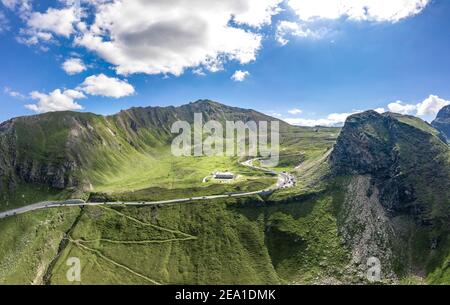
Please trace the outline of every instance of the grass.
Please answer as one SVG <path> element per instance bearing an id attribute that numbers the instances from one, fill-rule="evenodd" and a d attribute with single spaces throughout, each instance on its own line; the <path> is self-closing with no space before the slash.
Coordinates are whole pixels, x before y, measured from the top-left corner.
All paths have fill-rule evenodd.
<path id="1" fill-rule="evenodd" d="M 111 154 L 104 158 L 100 156 L 88 173 L 93 185 L 93 193 L 107 195 L 108 198 L 115 198 L 119 200 L 129 200 L 170 199 L 200 195 L 212 195 L 227 192 L 253 191 L 266 188 L 275 182 L 260 172 L 240 166 L 238 158 L 222 157 L 173 157 L 168 147 L 163 146 L 145 153 L 134 150 Z M 323 156 L 333 145 L 339 132 L 338 128 L 307 128 L 292 127 L 281 133 L 281 140 L 280 163 L 274 169 L 278 171 L 293 171 L 299 164 L 320 160 Z M 233 183 L 221 184 L 211 182 L 203 184 L 202 179 L 215 171 L 230 171 L 244 178 Z"/>
<path id="2" fill-rule="evenodd" d="M 104 192 L 108 193 L 113 192 L 134 191 L 156 187 L 169 190 L 186 188 L 201 187 L 206 185 L 202 183 L 203 178 L 215 171 L 230 171 L 247 179 L 252 179 L 260 177 L 264 175 L 257 171 L 251 170 L 238 164 L 238 158 L 220 157 L 175 157 L 167 150 L 162 150 L 157 153 L 147 154 L 137 153 L 120 163 L 113 169 L 105 171 L 95 171 L 89 176 L 93 177 L 94 192 Z"/>
<path id="3" fill-rule="evenodd" d="M 270 208 L 267 212 L 266 242 L 275 268 L 280 277 L 287 283 L 318 283 L 331 278 L 338 283 L 343 275 L 343 270 L 349 259 L 349 253 L 342 244 L 337 232 L 337 222 L 333 212 L 333 201 L 331 196 L 325 196 L 317 199 L 308 200 L 304 202 L 293 202 L 288 204 Z"/>
<path id="4" fill-rule="evenodd" d="M 43 201 L 54 200 L 61 200 L 65 199 L 69 197 L 71 192 L 70 190 L 60 191 L 54 189 L 47 186 L 42 185 L 20 184 L 16 188 L 15 193 L 4 193 L 0 194 L 0 211 L 5 211 L 9 210 L 30 204 Z"/>
<path id="5" fill-rule="evenodd" d="M 59 244 L 65 233 L 72 224 L 79 212 L 78 208 L 66 209 L 59 209 L 45 210 L 6 219 L 0 221 L 0 284 L 39 284 L 43 283 L 43 277 L 50 263 L 57 253 Z"/>
<path id="6" fill-rule="evenodd" d="M 100 252 L 102 256 L 97 255 L 92 251 L 85 251 L 73 243 L 67 249 L 56 266 L 52 283 L 65 283 L 65 259 L 70 256 L 78 256 L 85 265 L 82 275 L 83 283 L 128 283 L 149 284 L 148 280 L 131 272 L 138 270 L 140 274 L 161 284 L 224 283 L 277 283 L 278 279 L 270 263 L 267 251 L 264 247 L 264 235 L 257 223 L 250 222 L 241 214 L 233 210 L 230 206 L 245 202 L 240 200 L 233 200 L 232 204 L 219 201 L 211 203 L 168 206 L 160 209 L 152 208 L 129 208 L 116 211 L 99 208 L 89 208 L 74 232 L 72 238 L 78 240 L 100 240 L 87 243 L 89 248 Z M 122 241 L 113 243 L 99 239 Z M 136 243 L 139 241 L 148 241 L 148 243 Z"/>
<path id="7" fill-rule="evenodd" d="M 427 276 L 427 282 L 431 284 L 449 284 L 450 282 L 450 255 L 447 255 L 440 266 L 439 266 L 434 270 Z"/>
<path id="8" fill-rule="evenodd" d="M 256 198 L 219 200 L 211 202 L 174 205 L 160 208 L 154 207 L 117 208 L 93 207 L 87 208 L 71 237 L 72 242 L 66 248 L 55 266 L 52 278 L 52 284 L 68 284 L 65 275 L 67 257 L 79 257 L 83 265 L 82 284 L 113 284 L 255 284 L 310 283 L 333 277 L 340 277 L 339 273 L 348 258 L 348 254 L 341 244 L 337 232 L 336 220 L 333 214 L 333 204 L 332 197 L 327 196 L 316 199 L 273 206 L 268 205 Z"/>

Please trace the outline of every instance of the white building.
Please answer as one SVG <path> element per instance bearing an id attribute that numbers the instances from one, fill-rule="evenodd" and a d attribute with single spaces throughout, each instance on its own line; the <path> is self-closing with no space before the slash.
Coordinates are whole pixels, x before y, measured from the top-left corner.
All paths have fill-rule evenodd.
<path id="1" fill-rule="evenodd" d="M 231 180 L 235 178 L 235 175 L 233 173 L 229 172 L 217 172 L 213 175 L 215 179 L 226 180 Z"/>

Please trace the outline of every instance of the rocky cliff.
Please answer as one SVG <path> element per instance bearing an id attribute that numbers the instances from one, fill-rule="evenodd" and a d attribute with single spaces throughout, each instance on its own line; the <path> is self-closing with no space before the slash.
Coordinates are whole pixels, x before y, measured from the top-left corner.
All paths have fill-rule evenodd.
<path id="1" fill-rule="evenodd" d="M 450 105 L 441 109 L 436 118 L 432 123 L 433 126 L 444 134 L 447 139 L 447 141 L 450 141 Z"/>
<path id="2" fill-rule="evenodd" d="M 418 273 L 425 273 L 434 257 L 437 248 L 444 252 L 448 251 L 448 236 L 450 229 L 450 148 L 441 139 L 438 132 L 434 130 L 426 123 L 416 118 L 389 113 L 381 115 L 373 111 L 352 116 L 347 120 L 330 159 L 335 177 L 345 177 L 345 198 L 340 211 L 340 231 L 346 243 L 352 248 L 354 261 L 360 265 L 365 264 L 368 258 L 373 256 L 379 258 L 384 267 L 385 276 L 394 279 L 400 274 L 407 273 L 412 270 Z"/>

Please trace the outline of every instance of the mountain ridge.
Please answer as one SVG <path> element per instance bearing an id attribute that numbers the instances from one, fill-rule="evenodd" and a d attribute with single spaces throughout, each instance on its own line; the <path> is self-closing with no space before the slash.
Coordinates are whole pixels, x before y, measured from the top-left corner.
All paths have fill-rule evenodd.
<path id="1" fill-rule="evenodd" d="M 3 156 L 0 161 L 0 190 L 13 189 L 20 183 L 43 184 L 58 189 L 76 188 L 82 191 L 90 188 L 91 183 L 87 171 L 93 168 L 106 169 L 113 172 L 118 160 L 125 160 L 131 155 L 151 153 L 169 145 L 174 136 L 171 132 L 171 125 L 178 120 L 193 122 L 194 113 L 202 113 L 204 122 L 214 119 L 223 122 L 227 120 L 236 121 L 279 121 L 281 131 L 291 128 L 288 124 L 254 110 L 232 107 L 208 100 L 199 101 L 176 107 L 143 107 L 124 110 L 114 115 L 104 116 L 98 114 L 64 111 L 14 118 L 0 124 L 0 150 Z"/>
<path id="2" fill-rule="evenodd" d="M 433 127 L 441 131 L 449 142 L 450 144 L 450 105 L 443 107 L 439 112 L 436 118 L 432 123 Z"/>

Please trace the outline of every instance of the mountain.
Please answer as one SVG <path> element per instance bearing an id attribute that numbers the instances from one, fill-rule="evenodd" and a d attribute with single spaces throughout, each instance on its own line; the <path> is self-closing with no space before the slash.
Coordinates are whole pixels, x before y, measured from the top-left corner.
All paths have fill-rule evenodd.
<path id="1" fill-rule="evenodd" d="M 194 113 L 202 113 L 204 122 L 210 120 L 227 121 L 280 121 L 280 130 L 286 130 L 289 126 L 284 122 L 255 111 L 231 107 L 207 100 L 203 100 L 178 107 L 160 107 L 132 108 L 111 116 L 102 116 L 89 113 L 58 112 L 12 119 L 0 125 L 0 151 L 2 156 L 0 160 L 0 194 L 5 190 L 12 190 L 19 184 L 42 184 L 60 190 L 71 188 L 82 190 L 89 190 L 93 182 L 91 176 L 97 176 L 106 172 L 113 172 L 118 165 L 133 156 L 153 153 L 157 154 L 157 150 L 169 146 L 174 136 L 170 131 L 172 124 L 179 120 L 193 123 Z"/>
<path id="2" fill-rule="evenodd" d="M 131 208 L 86 207 L 44 210 L 0 220 L 0 283 L 67 283 L 65 262 L 68 257 L 77 257 L 84 262 L 98 262 L 83 269 L 83 283 L 179 283 L 188 284 L 321 282 L 315 278 L 321 274 L 320 265 L 330 265 L 330 273 L 337 271 L 347 255 L 337 238 L 335 224 L 328 219 L 329 197 L 317 203 L 312 199 L 275 206 L 256 195 L 243 199 L 212 200 L 201 204 L 187 204 Z M 263 189 L 274 184 L 274 178 L 239 166 L 238 158 L 173 157 L 170 152 L 171 135 L 170 126 L 176 119 L 192 122 L 194 113 L 203 112 L 204 119 L 256 121 L 275 119 L 255 111 L 226 106 L 210 101 L 200 101 L 179 107 L 161 107 L 135 108 L 107 117 L 86 113 L 60 112 L 13 119 L 2 124 L 0 130 L 2 182 L 1 209 L 5 210 L 43 200 L 73 198 L 98 198 L 104 196 L 129 200 L 155 200 L 162 197 L 179 198 Z M 331 149 L 339 132 L 337 128 L 305 128 L 292 126 L 280 121 L 281 137 L 280 171 L 292 169 L 302 162 L 311 163 L 322 162 L 323 155 Z M 228 184 L 214 183 L 203 185 L 202 178 L 216 170 L 231 170 L 239 175 L 237 182 Z M 323 216 L 320 230 L 308 231 L 319 215 Z M 291 249 L 295 249 L 295 256 L 290 255 Z"/>
<path id="3" fill-rule="evenodd" d="M 412 275 L 429 276 L 435 272 L 434 276 L 449 276 L 448 260 L 450 253 L 450 147 L 443 142 L 437 131 L 418 118 L 389 113 L 381 115 L 373 111 L 352 116 L 347 120 L 331 156 L 330 160 L 332 173 L 344 181 L 341 186 L 345 194 L 339 212 L 340 232 L 346 243 L 351 247 L 353 260 L 362 266 L 371 257 L 377 257 L 381 262 L 386 276 L 394 279 L 408 274 Z"/>
<path id="4" fill-rule="evenodd" d="M 381 278 L 384 283 L 450 283 L 450 147 L 443 140 L 442 134 L 431 125 L 413 116 L 368 111 L 349 117 L 342 129 L 319 127 L 311 128 L 291 126 L 281 121 L 281 161 L 274 170 L 292 172 L 299 183 L 293 188 L 279 190 L 272 195 L 208 200 L 201 203 L 132 207 L 92 206 L 44 210 L 0 220 L 0 283 L 30 283 L 67 284 L 67 258 L 78 257 L 83 264 L 82 284 L 318 284 L 369 283 L 367 276 L 368 261 L 375 258 L 381 263 Z M 0 124 L 0 165 L 2 210 L 43 200 L 74 198 L 142 201 L 163 198 L 183 198 L 263 189 L 275 183 L 272 177 L 239 166 L 237 157 L 173 157 L 170 152 L 172 122 L 179 120 L 193 123 L 194 113 L 203 113 L 204 120 L 231 121 L 270 121 L 277 120 L 261 113 L 204 100 L 178 107 L 131 108 L 109 117 L 86 113 L 60 112 L 13 119 Z M 232 170 L 240 177 L 234 184 L 202 183 L 203 178 L 214 170 Z"/>
<path id="5" fill-rule="evenodd" d="M 450 105 L 447 106 L 441 109 L 436 118 L 432 123 L 432 124 L 435 128 L 443 133 L 446 137 L 449 142 L 450 140 Z"/>

